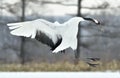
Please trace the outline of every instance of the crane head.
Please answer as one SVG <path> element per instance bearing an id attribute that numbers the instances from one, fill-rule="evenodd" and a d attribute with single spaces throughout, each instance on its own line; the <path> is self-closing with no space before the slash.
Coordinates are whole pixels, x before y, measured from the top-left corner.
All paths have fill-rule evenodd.
<path id="1" fill-rule="evenodd" d="M 91 21 L 98 25 L 100 24 L 100 21 L 97 20 L 93 18 L 89 18 L 83 17 L 84 21 L 85 20 Z"/>

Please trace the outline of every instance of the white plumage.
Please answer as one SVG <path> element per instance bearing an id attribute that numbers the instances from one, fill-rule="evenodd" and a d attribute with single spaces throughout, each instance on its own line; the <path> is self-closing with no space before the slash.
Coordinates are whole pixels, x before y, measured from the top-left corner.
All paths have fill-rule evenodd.
<path id="1" fill-rule="evenodd" d="M 10 32 L 12 35 L 21 36 L 27 37 L 34 38 L 39 41 L 40 41 L 45 44 L 46 44 L 51 47 L 52 52 L 55 53 L 56 53 L 70 47 L 74 50 L 77 48 L 77 40 L 78 26 L 80 22 L 88 20 L 95 22 L 96 24 L 100 24 L 99 23 L 97 20 L 90 18 L 89 18 L 76 17 L 72 18 L 66 22 L 61 24 L 56 21 L 55 23 L 52 23 L 42 19 L 39 19 L 31 21 L 16 23 L 11 23 L 6 25 L 8 25 L 10 30 L 11 30 Z"/>

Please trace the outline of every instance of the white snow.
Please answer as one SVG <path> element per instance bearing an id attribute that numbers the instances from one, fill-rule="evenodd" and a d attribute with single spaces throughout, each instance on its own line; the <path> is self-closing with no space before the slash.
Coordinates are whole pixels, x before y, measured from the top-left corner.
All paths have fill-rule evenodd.
<path id="1" fill-rule="evenodd" d="M 120 73 L 118 72 L 1 72 L 0 74 L 0 78 L 120 78 Z"/>
<path id="2" fill-rule="evenodd" d="M 82 7 L 93 8 L 97 8 L 102 6 L 103 4 L 103 6 L 105 5 L 108 4 L 106 5 L 112 8 L 116 8 L 120 6 L 119 2 L 120 4 L 120 0 L 83 0 L 82 3 Z M 105 4 L 105 3 L 106 3 L 107 4 Z"/>
<path id="3" fill-rule="evenodd" d="M 14 4 L 20 1 L 21 0 L 1 0 L 3 3 L 3 4 L 7 3 L 5 4 Z"/>

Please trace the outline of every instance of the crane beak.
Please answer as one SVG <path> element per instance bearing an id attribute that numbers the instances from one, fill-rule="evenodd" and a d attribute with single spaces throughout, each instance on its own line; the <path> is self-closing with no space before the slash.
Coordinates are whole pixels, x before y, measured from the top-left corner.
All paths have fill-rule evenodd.
<path id="1" fill-rule="evenodd" d="M 100 21 L 99 21 L 95 19 L 93 19 L 93 22 L 97 24 L 98 25 L 100 25 Z"/>

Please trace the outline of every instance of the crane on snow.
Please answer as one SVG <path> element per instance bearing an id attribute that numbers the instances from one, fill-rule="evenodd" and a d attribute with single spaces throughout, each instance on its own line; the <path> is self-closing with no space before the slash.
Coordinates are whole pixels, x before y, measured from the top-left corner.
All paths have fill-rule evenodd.
<path id="1" fill-rule="evenodd" d="M 10 32 L 12 35 L 21 36 L 27 37 L 34 38 L 39 41 L 51 47 L 52 52 L 55 53 L 62 51 L 70 47 L 74 50 L 76 50 L 77 46 L 77 39 L 78 29 L 79 23 L 83 22 L 84 21 L 91 21 L 95 23 L 95 24 L 99 24 L 99 21 L 95 20 L 97 19 L 87 18 L 78 17 L 74 17 L 72 18 L 66 22 L 61 24 L 57 22 L 53 23 L 50 22 L 43 19 L 39 19 L 31 21 L 22 22 L 16 23 L 11 23 L 7 24 L 10 30 L 11 30 Z"/>

